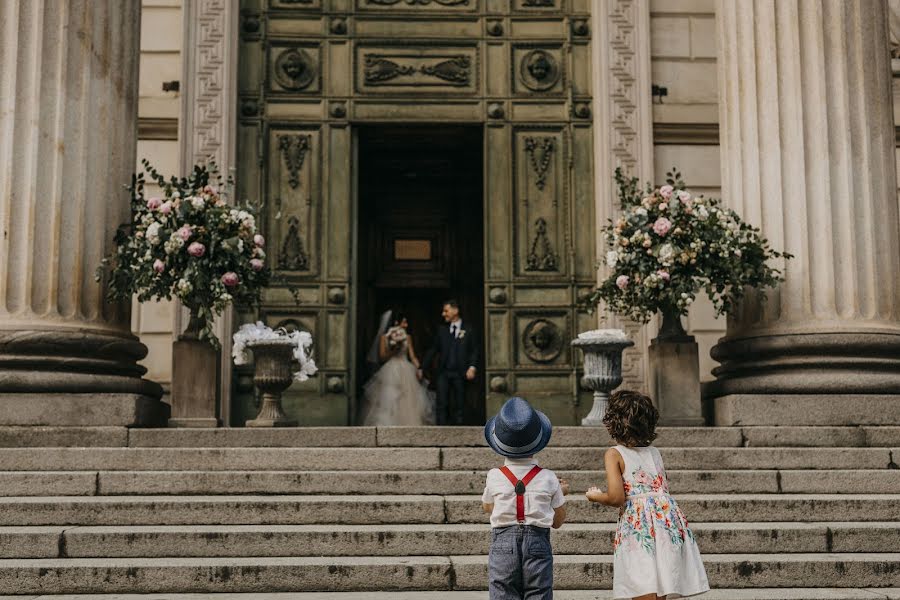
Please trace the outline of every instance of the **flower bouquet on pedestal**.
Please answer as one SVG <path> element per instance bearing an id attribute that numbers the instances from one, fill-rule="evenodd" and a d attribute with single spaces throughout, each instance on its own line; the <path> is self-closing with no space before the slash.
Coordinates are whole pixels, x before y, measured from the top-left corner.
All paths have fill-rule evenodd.
<path id="1" fill-rule="evenodd" d="M 188 177 L 164 177 L 144 159 L 145 172 L 134 176 L 130 187 L 132 220 L 117 229 L 115 254 L 103 261 L 98 276 L 108 273 L 110 298 L 145 301 L 177 298 L 190 312 L 189 326 L 173 347 L 172 423 L 193 426 L 215 426 L 220 343 L 213 331 L 212 320 L 233 303 L 256 304 L 263 288 L 268 284 L 270 274 L 265 264 L 264 237 L 258 233 L 253 210 L 250 206 L 230 203 L 225 191 L 232 183 L 223 184 L 214 164 L 196 167 Z M 145 196 L 145 174 L 160 189 L 158 195 Z"/>
<path id="2" fill-rule="evenodd" d="M 254 382 L 261 394 L 261 403 L 259 413 L 255 419 L 247 421 L 246 426 L 254 427 L 296 426 L 297 422 L 288 418 L 284 413 L 281 403 L 282 393 L 291 385 L 292 381 L 305 381 L 318 371 L 310 351 L 313 342 L 311 334 L 305 331 L 297 331 L 289 332 L 284 329 L 273 330 L 260 322 L 254 324 L 245 324 L 233 336 L 233 358 L 236 365 L 248 364 L 252 352 L 255 366 Z"/>
<path id="3" fill-rule="evenodd" d="M 626 178 L 618 168 L 615 174 L 622 214 L 602 230 L 605 238 L 607 276 L 583 302 L 590 309 L 602 301 L 610 311 L 644 324 L 658 312 L 663 315 L 659 335 L 651 344 L 651 361 L 662 356 L 679 356 L 678 362 L 690 361 L 692 365 L 678 365 L 672 357 L 653 369 L 657 389 L 651 389 L 660 405 L 663 420 L 671 424 L 696 424 L 701 420 L 699 406 L 699 368 L 694 339 L 686 334 L 681 321 L 699 292 L 705 292 L 719 315 L 730 312 L 749 286 L 763 291 L 783 280 L 782 271 L 767 264 L 773 259 L 790 259 L 789 254 L 773 250 L 758 229 L 744 222 L 736 212 L 722 205 L 721 201 L 691 195 L 677 170 L 668 173 L 667 184 L 657 188 L 649 186 L 641 192 L 637 178 Z M 666 398 L 672 398 L 673 406 L 666 406 Z"/>

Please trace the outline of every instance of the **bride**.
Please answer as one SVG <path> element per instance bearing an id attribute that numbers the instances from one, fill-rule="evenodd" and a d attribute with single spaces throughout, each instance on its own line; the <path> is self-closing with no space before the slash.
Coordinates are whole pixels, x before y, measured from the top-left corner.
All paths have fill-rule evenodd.
<path id="1" fill-rule="evenodd" d="M 433 409 L 426 385 L 419 381 L 416 375 L 419 364 L 414 348 L 413 339 L 408 332 L 408 322 L 404 315 L 387 310 L 382 316 L 377 335 L 367 357 L 369 363 L 382 365 L 364 386 L 364 394 L 367 406 L 363 424 L 368 426 L 399 425 L 424 425 L 433 422 Z"/>

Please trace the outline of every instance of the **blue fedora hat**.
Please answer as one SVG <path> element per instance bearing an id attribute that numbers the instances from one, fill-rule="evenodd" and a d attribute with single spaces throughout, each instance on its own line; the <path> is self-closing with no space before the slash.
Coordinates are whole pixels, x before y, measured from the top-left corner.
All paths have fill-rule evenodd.
<path id="1" fill-rule="evenodd" d="M 485 438 L 489 446 L 500 455 L 512 458 L 518 458 L 532 455 L 543 449 L 549 441 L 552 433 L 552 426 L 550 420 L 542 413 L 536 410 L 524 399 L 517 397 L 512 397 L 504 403 L 497 415 L 488 420 L 484 430 Z"/>

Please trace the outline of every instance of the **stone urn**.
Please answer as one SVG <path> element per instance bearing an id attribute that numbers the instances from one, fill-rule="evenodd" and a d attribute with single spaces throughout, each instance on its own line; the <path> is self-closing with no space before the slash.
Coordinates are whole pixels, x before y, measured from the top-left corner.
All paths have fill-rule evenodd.
<path id="1" fill-rule="evenodd" d="M 601 426 L 603 417 L 605 413 L 610 392 L 622 383 L 622 353 L 625 348 L 633 346 L 634 342 L 627 337 L 624 331 L 617 329 L 585 331 L 570 343 L 581 350 L 584 357 L 584 373 L 581 382 L 584 387 L 594 392 L 594 401 L 590 413 L 582 419 L 582 426 Z"/>
<path id="2" fill-rule="evenodd" d="M 253 351 L 255 371 L 253 381 L 261 396 L 260 410 L 256 418 L 246 422 L 246 427 L 290 427 L 297 426 L 297 422 L 288 418 L 284 412 L 281 404 L 282 394 L 293 383 L 294 359 L 293 353 L 296 346 L 293 340 L 276 338 L 250 341 L 246 346 Z"/>

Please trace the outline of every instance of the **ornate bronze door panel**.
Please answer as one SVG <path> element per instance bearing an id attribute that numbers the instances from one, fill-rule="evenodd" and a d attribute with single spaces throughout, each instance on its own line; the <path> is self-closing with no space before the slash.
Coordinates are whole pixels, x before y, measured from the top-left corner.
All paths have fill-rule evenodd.
<path id="1" fill-rule="evenodd" d="M 380 306 L 364 297 L 379 279 L 384 290 L 400 282 L 418 291 L 458 288 L 446 251 L 454 236 L 441 236 L 440 211 L 427 217 L 411 203 L 404 223 L 401 197 L 380 241 L 372 242 L 363 202 L 374 184 L 365 176 L 355 133 L 373 127 L 419 125 L 478 128 L 483 160 L 479 239 L 465 238 L 478 247 L 480 297 L 470 303 L 483 323 L 484 355 L 480 393 L 488 413 L 512 392 L 526 396 L 560 423 L 575 423 L 583 411 L 569 339 L 581 329 L 592 328 L 594 319 L 575 310 L 577 296 L 592 285 L 595 275 L 595 213 L 593 204 L 589 0 L 241 0 L 238 176 L 241 194 L 264 201 L 262 220 L 269 240 L 269 262 L 279 281 L 266 293 L 259 317 L 272 325 L 299 326 L 314 333 L 320 376 L 292 388 L 285 398 L 285 409 L 304 424 L 340 424 L 352 422 L 360 377 L 361 333 Z M 255 410 L 247 373 L 238 373 L 235 425 Z M 432 242 L 427 266 L 406 257 L 424 253 L 426 240 Z"/>

